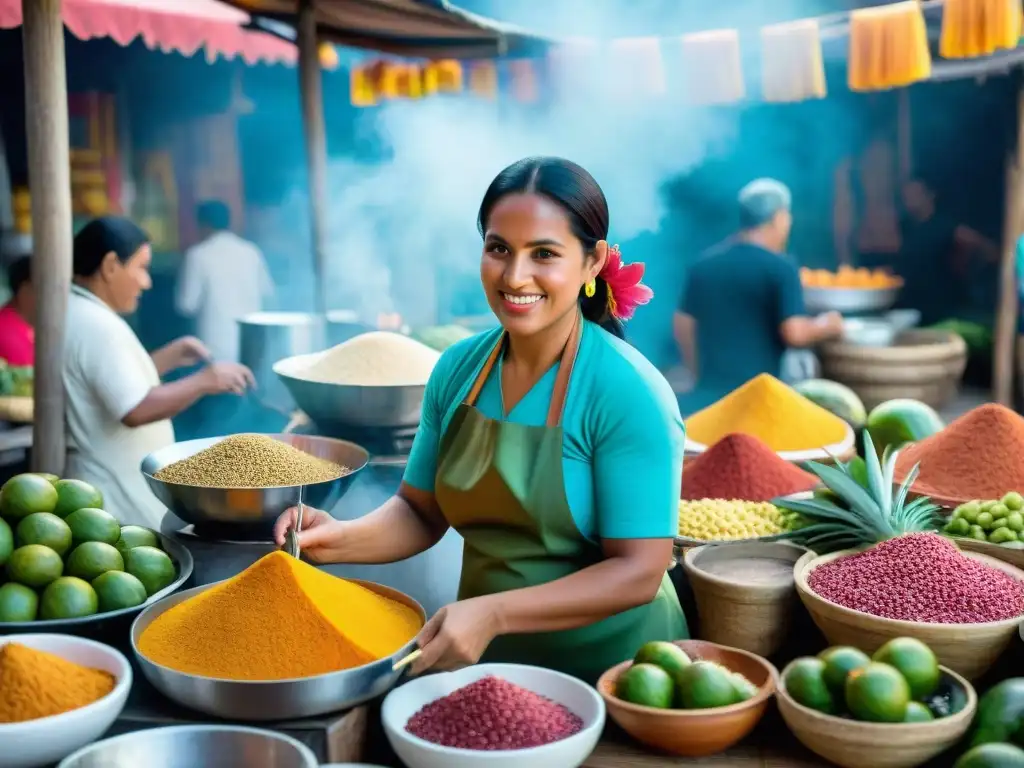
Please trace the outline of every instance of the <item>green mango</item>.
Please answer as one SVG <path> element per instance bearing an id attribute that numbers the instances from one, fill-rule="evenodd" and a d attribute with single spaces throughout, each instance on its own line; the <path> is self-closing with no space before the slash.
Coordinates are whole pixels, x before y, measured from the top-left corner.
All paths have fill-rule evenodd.
<path id="1" fill-rule="evenodd" d="M 990 689 L 980 698 L 974 725 L 975 730 L 971 738 L 971 745 L 975 746 L 996 742 L 1009 742 L 1012 738 L 1020 744 L 1024 735 L 1024 682 L 1024 678 L 1011 678 L 1000 683 Z"/>

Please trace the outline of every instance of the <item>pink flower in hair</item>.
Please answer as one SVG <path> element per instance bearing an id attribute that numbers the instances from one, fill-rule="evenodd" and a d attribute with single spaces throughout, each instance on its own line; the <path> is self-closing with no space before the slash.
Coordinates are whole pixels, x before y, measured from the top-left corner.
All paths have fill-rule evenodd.
<path id="1" fill-rule="evenodd" d="M 608 304 L 611 315 L 620 320 L 630 320 L 638 306 L 647 304 L 653 297 L 653 291 L 641 282 L 645 271 L 645 265 L 641 262 L 624 264 L 618 245 L 609 247 L 607 259 L 600 276 L 608 285 Z"/>

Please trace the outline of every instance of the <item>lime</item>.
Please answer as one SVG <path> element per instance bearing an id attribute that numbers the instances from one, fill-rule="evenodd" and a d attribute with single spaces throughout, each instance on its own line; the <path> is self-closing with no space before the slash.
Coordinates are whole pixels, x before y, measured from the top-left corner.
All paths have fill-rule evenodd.
<path id="1" fill-rule="evenodd" d="M 670 674 L 675 681 L 678 674 L 691 663 L 689 656 L 678 646 L 670 642 L 660 641 L 652 641 L 642 646 L 634 658 L 634 664 L 653 664 L 660 667 Z"/>
<path id="2" fill-rule="evenodd" d="M 140 580 L 146 589 L 147 595 L 151 596 L 173 583 L 177 575 L 174 563 L 167 554 L 157 548 L 146 546 L 141 546 L 130 549 L 125 562 L 125 570 Z"/>
<path id="3" fill-rule="evenodd" d="M 37 474 L 21 474 L 13 477 L 6 482 L 0 491 L 0 514 L 10 521 L 16 521 L 36 512 L 53 512 L 57 502 L 57 491 L 47 480 Z"/>
<path id="4" fill-rule="evenodd" d="M 986 533 L 984 529 L 979 525 L 971 525 L 969 532 L 969 537 L 976 540 L 985 541 L 987 540 Z"/>
<path id="5" fill-rule="evenodd" d="M 0 567 L 2 567 L 7 561 L 14 548 L 13 534 L 11 529 L 7 522 L 0 518 Z"/>
<path id="6" fill-rule="evenodd" d="M 975 524 L 979 513 L 980 513 L 980 506 L 978 502 L 972 501 L 958 507 L 955 514 L 959 518 L 966 520 L 969 525 Z"/>
<path id="7" fill-rule="evenodd" d="M 1024 510 L 1024 496 L 1017 492 L 1008 492 L 1000 501 L 1008 510 L 1015 511 L 1019 511 Z"/>
<path id="8" fill-rule="evenodd" d="M 106 612 L 135 607 L 145 602 L 148 597 L 144 586 L 136 577 L 121 571 L 112 570 L 104 573 L 94 579 L 91 584 L 97 595 L 99 611 Z"/>
<path id="9" fill-rule="evenodd" d="M 1012 745 L 1003 743 L 988 743 L 971 749 L 960 757 L 955 764 L 953 768 L 1024 768 L 1024 750 Z"/>
<path id="10" fill-rule="evenodd" d="M 995 529 L 988 537 L 988 542 L 995 544 L 1001 544 L 1018 541 L 1018 535 L 1014 531 L 1007 527 L 1001 527 Z"/>
<path id="11" fill-rule="evenodd" d="M 672 707 L 674 688 L 672 679 L 666 671 L 652 664 L 634 664 L 621 674 L 616 684 L 615 696 L 623 700 L 637 705 L 666 709 Z"/>
<path id="12" fill-rule="evenodd" d="M 16 531 L 16 539 L 18 546 L 24 546 L 30 544 L 38 544 L 46 546 L 54 550 L 58 555 L 63 556 L 70 549 L 72 538 L 71 530 L 61 518 L 52 513 L 40 512 L 25 517 L 18 523 Z"/>
<path id="13" fill-rule="evenodd" d="M 34 590 L 26 586 L 12 582 L 0 586 L 0 623 L 9 622 L 27 622 L 36 620 L 39 600 L 38 596 Z"/>
<path id="14" fill-rule="evenodd" d="M 892 666 L 906 679 L 913 699 L 922 699 L 932 694 L 939 687 L 940 673 L 937 657 L 926 644 L 914 638 L 904 637 L 891 640 L 878 649 L 871 660 Z"/>
<path id="15" fill-rule="evenodd" d="M 102 509 L 104 500 L 100 491 L 93 486 L 83 481 L 71 479 L 64 479 L 55 483 L 58 499 L 54 513 L 63 518 L 80 509 L 87 508 L 95 508 Z"/>
<path id="16" fill-rule="evenodd" d="M 35 588 L 42 588 L 62 575 L 64 566 L 60 556 L 47 546 L 33 544 L 17 548 L 12 553 L 6 564 L 6 571 L 9 579 L 14 582 Z"/>
<path id="17" fill-rule="evenodd" d="M 934 720 L 935 718 L 930 709 L 922 703 L 915 701 L 909 701 L 903 722 L 909 723 L 916 722 L 928 722 Z"/>
<path id="18" fill-rule="evenodd" d="M 48 473 L 33 473 L 44 479 L 52 485 L 54 485 L 60 480 L 59 476 L 54 474 Z"/>
<path id="19" fill-rule="evenodd" d="M 1021 512 L 1013 511 L 1007 517 L 1007 526 L 1012 530 L 1019 533 L 1019 532 L 1024 531 L 1024 516 Z"/>
<path id="20" fill-rule="evenodd" d="M 140 546 L 147 546 L 160 548 L 159 539 L 155 532 L 147 528 L 131 525 L 121 526 L 120 537 L 115 546 L 122 555 L 126 557 L 128 550 Z"/>
<path id="21" fill-rule="evenodd" d="M 49 620 L 79 618 L 97 613 L 98 607 L 97 595 L 88 582 L 75 577 L 65 576 L 53 581 L 42 593 L 39 616 L 43 620 Z"/>
<path id="22" fill-rule="evenodd" d="M 737 694 L 738 701 L 746 701 L 754 697 L 760 689 L 744 676 L 737 672 L 731 673 L 732 682 Z"/>
<path id="23" fill-rule="evenodd" d="M 120 539 L 120 525 L 113 516 L 101 509 L 95 508 L 81 508 L 69 514 L 65 519 L 72 533 L 75 546 L 85 542 L 101 542 L 113 545 Z"/>
<path id="24" fill-rule="evenodd" d="M 691 709 L 707 709 L 727 706 L 735 703 L 739 700 L 737 691 L 730 671 L 719 665 L 708 661 L 698 661 L 692 663 L 682 671 L 677 681 L 676 702 L 680 708 Z"/>
<path id="25" fill-rule="evenodd" d="M 785 688 L 792 698 L 803 706 L 828 714 L 834 714 L 837 710 L 836 702 L 825 680 L 826 663 L 819 658 L 811 657 L 807 657 L 796 660 L 788 669 L 784 679 Z"/>
<path id="26" fill-rule="evenodd" d="M 961 517 L 951 520 L 947 527 L 947 531 L 955 535 L 966 536 L 970 530 L 970 525 L 966 519 Z"/>
<path id="27" fill-rule="evenodd" d="M 116 548 L 109 544 L 93 541 L 88 541 L 77 546 L 71 553 L 67 561 L 67 574 L 89 581 L 109 571 L 124 571 L 124 565 L 123 558 Z"/>
<path id="28" fill-rule="evenodd" d="M 825 663 L 824 679 L 834 697 L 841 701 L 844 695 L 846 679 L 851 671 L 867 666 L 871 660 L 868 655 L 858 649 L 851 646 L 836 646 L 827 649 L 819 654 L 818 658 Z"/>
<path id="29" fill-rule="evenodd" d="M 977 515 L 976 525 L 979 526 L 986 531 L 990 530 L 995 517 L 991 512 L 985 511 Z"/>
<path id="30" fill-rule="evenodd" d="M 868 722 L 885 722 L 894 723 L 903 722 L 910 699 L 910 687 L 906 680 L 896 668 L 884 663 L 873 662 L 865 667 L 853 670 L 847 678 L 845 689 L 845 699 L 847 707 L 855 719 Z"/>

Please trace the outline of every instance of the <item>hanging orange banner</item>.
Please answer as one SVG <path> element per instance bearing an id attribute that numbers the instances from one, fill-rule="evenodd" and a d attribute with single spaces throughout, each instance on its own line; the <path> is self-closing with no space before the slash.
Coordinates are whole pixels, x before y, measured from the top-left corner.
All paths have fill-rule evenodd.
<path id="1" fill-rule="evenodd" d="M 1020 0 L 946 0 L 944 5 L 940 43 L 940 55 L 946 58 L 970 58 L 990 55 L 999 50 L 1016 49 L 1022 34 L 1022 24 L 1024 17 Z"/>
<path id="2" fill-rule="evenodd" d="M 931 74 L 931 59 L 924 16 L 918 0 L 908 0 L 894 4 L 851 11 L 848 71 L 848 86 L 855 91 L 873 91 L 905 86 L 928 78 Z"/>

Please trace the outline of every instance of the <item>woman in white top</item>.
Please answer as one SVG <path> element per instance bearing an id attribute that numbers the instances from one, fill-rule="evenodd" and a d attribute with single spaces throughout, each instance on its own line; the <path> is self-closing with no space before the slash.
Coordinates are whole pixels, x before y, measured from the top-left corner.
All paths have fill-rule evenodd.
<path id="1" fill-rule="evenodd" d="M 210 358 L 204 346 L 194 337 L 184 337 L 148 354 L 122 316 L 135 312 L 141 293 L 152 286 L 148 270 L 152 258 L 148 236 L 132 222 L 120 217 L 104 217 L 88 223 L 73 240 L 73 282 L 68 307 L 63 369 L 69 447 L 65 475 L 94 484 L 104 495 L 106 509 L 123 523 L 157 527 L 166 511 L 150 491 L 139 469 L 144 456 L 175 442 L 170 419 L 206 395 L 229 392 L 241 395 L 254 383 L 250 370 L 236 363 L 212 363 L 200 371 L 171 383 L 161 383 L 160 375 Z"/>

